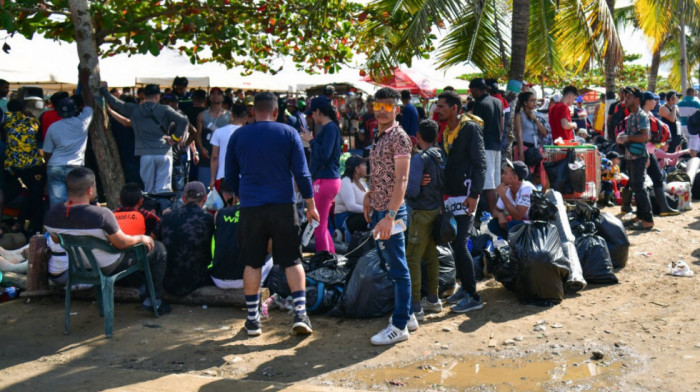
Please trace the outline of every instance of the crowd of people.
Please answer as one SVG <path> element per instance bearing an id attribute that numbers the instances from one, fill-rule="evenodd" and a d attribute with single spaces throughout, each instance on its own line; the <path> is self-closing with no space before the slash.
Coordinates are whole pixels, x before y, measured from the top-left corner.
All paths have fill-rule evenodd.
<path id="1" fill-rule="evenodd" d="M 451 244 L 460 288 L 444 301 L 453 312 L 464 313 L 483 308 L 483 301 L 477 291 L 474 264 L 467 245 L 480 211 L 493 216 L 487 227 L 494 236 L 506 238 L 510 230 L 528 220 L 531 193 L 548 185 L 541 159 L 544 145 L 573 141 L 596 144 L 603 157 L 603 179 L 598 202 L 607 205 L 621 204 L 622 211 L 631 212 L 632 194 L 636 201 L 636 219 L 629 219 L 629 230 L 649 230 L 653 227 L 652 206 L 643 182 L 648 173 L 661 215 L 678 215 L 664 196 L 664 180 L 683 156 L 697 156 L 700 140 L 693 118 L 700 106 L 696 91 L 689 88 L 682 100 L 673 90 L 661 96 L 631 87 L 620 88 L 619 102 L 604 96 L 589 116 L 576 87 L 568 86 L 538 107 L 538 99 L 526 82 L 518 95 L 501 92 L 496 80 L 477 78 L 470 81 L 470 96 L 465 100 L 450 86 L 431 101 L 425 100 L 415 107 L 411 93 L 383 87 L 365 101 L 358 93 L 339 109 L 333 85 L 307 100 L 262 92 L 188 90 L 186 78 L 177 77 L 168 91 L 152 84 L 136 91 L 99 88 L 105 100 L 127 183 L 120 193 L 120 207 L 114 211 L 94 205 L 99 192 L 93 162 L 88 159 L 88 129 L 92 120 L 94 98 L 87 88 L 78 96 L 60 92 L 51 96 L 51 108 L 36 119 L 18 99 L 7 100 L 8 83 L 0 79 L 0 91 L 5 197 L 17 180 L 26 188 L 13 231 L 45 232 L 52 254 L 47 271 L 57 285 L 66 285 L 68 261 L 54 234 L 65 233 L 102 238 L 121 250 L 142 242 L 147 248 L 159 309 L 166 313 L 170 306 L 161 299 L 163 290 L 180 297 L 206 285 L 244 290 L 247 312 L 245 329 L 252 337 L 261 334 L 260 287 L 274 263 L 284 269 L 293 301 L 293 331 L 304 335 L 313 331 L 306 309 L 305 276 L 301 246 L 301 222 L 314 223 L 315 252 L 335 254 L 336 241 L 349 242 L 354 233 L 372 231 L 378 254 L 395 286 L 394 309 L 388 326 L 370 339 L 377 346 L 406 340 L 427 314 L 444 310 L 438 290 L 438 251 L 433 229 L 440 214 L 447 211 L 455 218 L 456 232 Z M 136 262 L 127 252 L 122 256 L 103 253 L 97 258 L 104 273 L 113 274 Z M 203 208 L 210 196 L 223 199 L 223 206 L 214 215 Z M 176 196 L 164 205 L 147 196 L 171 192 Z M 344 137 L 354 138 L 354 155 L 346 150 Z M 426 263 L 426 282 L 422 283 L 421 260 Z M 88 72 L 80 71 L 81 83 L 87 84 Z M 422 286 L 427 287 L 427 296 L 420 298 Z M 43 209 L 46 194 L 50 208 Z"/>

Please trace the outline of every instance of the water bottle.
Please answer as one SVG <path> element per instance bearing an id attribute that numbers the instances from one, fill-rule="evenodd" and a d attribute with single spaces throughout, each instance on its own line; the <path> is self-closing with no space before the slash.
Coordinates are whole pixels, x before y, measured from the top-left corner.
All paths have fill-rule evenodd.
<path id="1" fill-rule="evenodd" d="M 481 217 L 480 220 L 480 226 L 479 230 L 483 233 L 488 231 L 488 227 L 487 229 L 488 224 L 491 219 L 491 214 L 488 212 L 483 212 Z"/>
<path id="2" fill-rule="evenodd" d="M 18 296 L 18 291 L 16 287 L 9 286 L 11 287 L 8 287 L 0 288 L 0 302 L 5 302 L 15 298 Z"/>

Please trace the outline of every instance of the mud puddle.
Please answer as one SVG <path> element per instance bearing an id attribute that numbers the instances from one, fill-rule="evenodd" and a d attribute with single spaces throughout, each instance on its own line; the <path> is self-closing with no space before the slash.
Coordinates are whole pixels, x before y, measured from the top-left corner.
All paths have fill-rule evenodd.
<path id="1" fill-rule="evenodd" d="M 549 353 L 530 354 L 523 356 L 514 355 L 459 357 L 439 356 L 419 361 L 389 366 L 334 373 L 328 376 L 334 385 L 352 388 L 418 390 L 462 390 L 499 391 L 568 390 L 576 385 L 587 390 L 598 390 L 614 387 L 630 364 L 625 362 L 635 361 L 631 358 L 609 358 L 598 360 L 592 359 L 590 354 L 563 352 L 556 355 Z"/>

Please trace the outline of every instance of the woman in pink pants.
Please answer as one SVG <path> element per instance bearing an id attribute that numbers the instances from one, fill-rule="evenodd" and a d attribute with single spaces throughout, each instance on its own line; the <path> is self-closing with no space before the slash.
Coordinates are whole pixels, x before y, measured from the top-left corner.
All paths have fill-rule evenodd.
<path id="1" fill-rule="evenodd" d="M 320 222 L 314 233 L 316 250 L 317 253 L 324 251 L 335 253 L 332 237 L 328 229 L 328 221 L 334 199 L 339 191 L 341 182 L 340 177 L 340 166 L 341 144 L 340 130 L 337 121 L 337 113 L 335 108 L 327 97 L 320 96 L 313 99 L 307 113 L 311 113 L 314 122 L 322 127 L 311 142 L 311 148 L 310 171 L 313 179 L 314 199 L 319 214 Z"/>

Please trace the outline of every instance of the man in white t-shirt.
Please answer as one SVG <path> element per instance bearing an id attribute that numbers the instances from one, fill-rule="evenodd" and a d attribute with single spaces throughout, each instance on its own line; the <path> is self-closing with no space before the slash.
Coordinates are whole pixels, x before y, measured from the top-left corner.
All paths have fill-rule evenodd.
<path id="1" fill-rule="evenodd" d="M 519 161 L 512 162 L 506 159 L 506 164 L 503 166 L 501 174 L 501 183 L 497 186 L 496 191 L 499 197 L 497 203 L 496 208 L 493 213 L 493 218 L 488 225 L 489 230 L 494 234 L 505 239 L 508 237 L 508 232 L 511 228 L 527 221 L 530 204 L 530 197 L 532 192 L 535 188 L 533 184 L 525 180 L 529 174 L 528 166 L 523 162 Z"/>
<path id="2" fill-rule="evenodd" d="M 241 102 L 235 102 L 231 108 L 232 116 L 232 124 L 229 124 L 215 130 L 213 133 L 210 141 L 212 145 L 212 152 L 210 161 L 211 175 L 210 188 L 216 188 L 219 192 L 221 179 L 225 177 L 225 162 L 228 143 L 231 136 L 237 129 L 246 124 L 248 113 L 246 105 Z"/>

